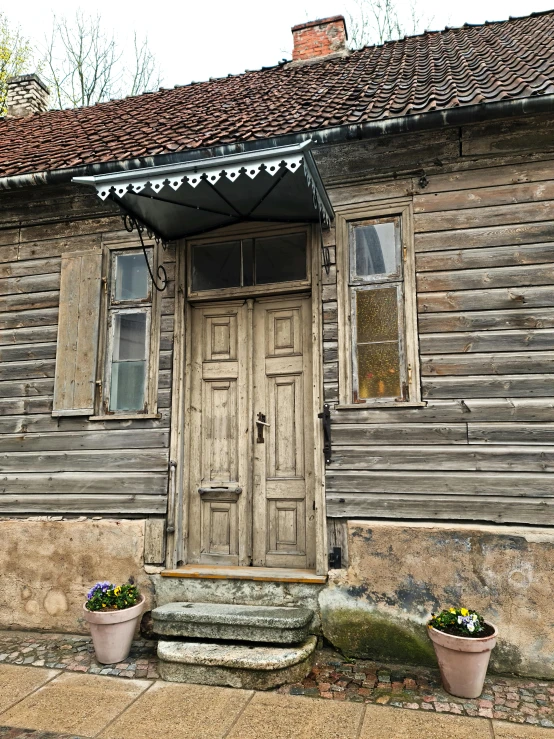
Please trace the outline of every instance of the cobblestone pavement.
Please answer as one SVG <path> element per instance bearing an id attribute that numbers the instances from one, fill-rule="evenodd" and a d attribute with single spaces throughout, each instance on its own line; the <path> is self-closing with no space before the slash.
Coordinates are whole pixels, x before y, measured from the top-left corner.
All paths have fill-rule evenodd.
<path id="1" fill-rule="evenodd" d="M 313 670 L 302 683 L 283 686 L 276 691 L 282 693 L 318 697 L 331 700 L 349 701 L 380 704 L 409 709 L 487 718 L 530 724 L 554 729 L 554 682 L 549 682 L 523 678 L 508 678 L 491 675 L 487 677 L 483 692 L 479 699 L 472 700 L 457 698 L 445 692 L 441 687 L 439 671 L 422 668 L 386 665 L 364 660 L 346 660 L 338 653 L 329 649 L 323 649 L 319 653 Z"/>
<path id="2" fill-rule="evenodd" d="M 525 678 L 510 678 L 491 675 L 487 677 L 483 693 L 478 700 L 457 699 L 441 689 L 438 670 L 414 667 L 394 666 L 363 660 L 348 660 L 332 649 L 325 648 L 319 651 L 314 668 L 304 681 L 276 689 L 278 693 L 342 701 L 379 704 L 408 709 L 487 718 L 554 728 L 554 683 Z M 96 661 L 90 637 L 30 632 L 0 631 L 0 663 L 52 668 L 94 674 L 109 675 L 127 678 L 158 679 L 156 642 L 144 640 L 134 641 L 128 660 L 114 665 L 102 665 Z M 25 737 L 32 739 L 54 739 L 55 735 L 34 732 L 17 734 L 1 733 L 9 730 L 0 728 L 0 739 L 17 739 Z M 56 737 L 56 739 L 79 739 L 74 737 Z"/>
<path id="3" fill-rule="evenodd" d="M 62 669 L 79 672 L 131 678 L 158 679 L 157 667 L 156 642 L 152 641 L 140 640 L 134 642 L 129 657 L 123 662 L 111 665 L 103 665 L 96 661 L 90 637 L 30 632 L 0 631 L 0 663 Z"/>

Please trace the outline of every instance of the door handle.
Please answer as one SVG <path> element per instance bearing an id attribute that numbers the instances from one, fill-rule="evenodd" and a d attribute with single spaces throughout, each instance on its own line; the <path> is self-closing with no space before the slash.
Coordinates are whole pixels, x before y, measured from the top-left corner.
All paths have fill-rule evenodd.
<path id="1" fill-rule="evenodd" d="M 213 486 L 211 487 L 202 487 L 198 488 L 198 493 L 201 495 L 213 492 L 223 491 L 238 495 L 242 493 L 242 487 L 236 486 L 238 487 L 218 486 Z"/>
<path id="2" fill-rule="evenodd" d="M 260 412 L 257 415 L 257 419 L 256 423 L 257 427 L 257 443 L 265 443 L 264 436 L 264 427 L 268 427 L 271 425 L 266 422 L 266 415 Z"/>

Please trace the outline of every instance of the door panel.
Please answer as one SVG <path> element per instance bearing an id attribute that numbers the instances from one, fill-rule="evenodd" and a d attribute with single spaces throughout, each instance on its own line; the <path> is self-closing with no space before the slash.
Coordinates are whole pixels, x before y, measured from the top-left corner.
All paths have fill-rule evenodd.
<path id="1" fill-rule="evenodd" d="M 249 464 L 250 446 L 248 438 L 248 389 L 247 346 L 239 337 L 246 329 L 244 304 L 192 307 L 191 422 L 189 496 L 189 561 L 194 562 L 221 564 L 250 564 L 249 509 Z M 247 532 L 245 536 L 239 536 L 239 529 Z"/>
<path id="2" fill-rule="evenodd" d="M 269 425 L 265 427 L 264 442 L 254 444 L 254 479 L 253 484 L 254 518 L 253 546 L 254 564 L 258 566 L 293 567 L 315 567 L 313 464 L 313 438 L 311 316 L 310 297 L 301 296 L 296 298 L 258 299 L 254 308 L 254 417 L 263 412 Z"/>

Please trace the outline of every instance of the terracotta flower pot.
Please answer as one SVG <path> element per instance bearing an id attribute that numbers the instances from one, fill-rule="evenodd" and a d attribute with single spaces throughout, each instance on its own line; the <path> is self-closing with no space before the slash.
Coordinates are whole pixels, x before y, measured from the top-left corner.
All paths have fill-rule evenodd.
<path id="1" fill-rule="evenodd" d="M 452 635 L 432 628 L 428 629 L 429 635 L 433 643 L 439 666 L 442 682 L 446 691 L 455 696 L 466 698 L 476 698 L 481 694 L 490 657 L 490 653 L 496 644 L 497 629 L 493 624 L 489 624 L 495 630 L 492 635 L 480 638 L 462 637 Z"/>
<path id="2" fill-rule="evenodd" d="M 84 617 L 89 624 L 95 650 L 97 661 L 103 664 L 112 664 L 122 661 L 128 656 L 137 624 L 142 615 L 145 598 L 142 594 L 139 604 L 126 609 L 107 611 L 90 611 L 83 605 Z"/>

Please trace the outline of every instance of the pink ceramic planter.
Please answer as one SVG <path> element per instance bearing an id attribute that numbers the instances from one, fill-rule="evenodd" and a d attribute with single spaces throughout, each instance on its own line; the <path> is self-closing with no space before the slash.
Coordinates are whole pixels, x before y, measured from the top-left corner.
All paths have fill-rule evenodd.
<path id="1" fill-rule="evenodd" d="M 494 629 L 494 633 L 488 637 L 478 638 L 458 637 L 432 628 L 428 629 L 429 635 L 433 643 L 439 666 L 442 682 L 446 691 L 455 696 L 466 698 L 476 698 L 481 694 L 489 662 L 491 650 L 496 646 L 497 629 L 493 624 L 489 624 Z"/>
<path id="2" fill-rule="evenodd" d="M 103 664 L 111 664 L 120 662 L 128 656 L 138 622 L 142 615 L 145 598 L 141 595 L 141 600 L 136 605 L 126 609 L 110 611 L 89 611 L 84 604 L 83 608 L 85 620 L 89 623 L 97 660 Z"/>

